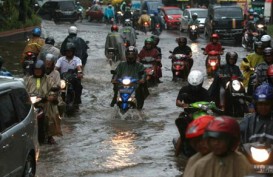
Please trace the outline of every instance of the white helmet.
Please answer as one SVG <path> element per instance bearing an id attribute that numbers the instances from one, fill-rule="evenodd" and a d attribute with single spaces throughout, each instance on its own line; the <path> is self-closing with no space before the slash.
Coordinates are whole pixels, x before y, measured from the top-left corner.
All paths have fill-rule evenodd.
<path id="1" fill-rule="evenodd" d="M 271 37 L 268 35 L 263 35 L 261 38 L 261 42 L 266 42 L 271 41 Z"/>
<path id="2" fill-rule="evenodd" d="M 197 70 L 193 70 L 189 73 L 188 78 L 188 83 L 193 86 L 197 86 L 202 85 L 203 81 L 204 81 L 204 77 L 201 71 Z"/>
<path id="3" fill-rule="evenodd" d="M 68 30 L 68 33 L 71 34 L 77 34 L 77 27 L 75 26 L 70 26 Z"/>
<path id="4" fill-rule="evenodd" d="M 47 53 L 45 58 L 47 62 L 48 61 L 54 61 L 55 63 L 55 58 L 53 54 L 49 53 Z"/>

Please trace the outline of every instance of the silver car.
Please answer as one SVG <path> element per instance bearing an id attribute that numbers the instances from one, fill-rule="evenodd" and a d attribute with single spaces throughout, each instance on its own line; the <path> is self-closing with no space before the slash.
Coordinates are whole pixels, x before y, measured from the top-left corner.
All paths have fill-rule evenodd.
<path id="1" fill-rule="evenodd" d="M 36 114 L 32 105 L 28 94 L 23 83 L 22 79 L 18 79 L 10 77 L 4 77 L 0 76 L 0 176 L 3 177 L 11 176 L 14 177 L 28 177 L 35 176 L 36 166 L 36 160 L 38 156 L 39 149 L 37 133 L 38 133 L 37 126 Z"/>
<path id="2" fill-rule="evenodd" d="M 196 13 L 198 14 L 198 18 L 197 18 L 199 21 L 199 31 L 202 31 L 203 33 L 204 29 L 205 20 L 206 18 L 208 13 L 208 9 L 200 8 L 188 8 L 190 9 L 185 9 L 183 12 L 183 14 L 180 27 L 180 31 L 183 32 L 185 29 L 187 32 L 188 28 L 188 23 L 192 18 L 192 14 Z"/>

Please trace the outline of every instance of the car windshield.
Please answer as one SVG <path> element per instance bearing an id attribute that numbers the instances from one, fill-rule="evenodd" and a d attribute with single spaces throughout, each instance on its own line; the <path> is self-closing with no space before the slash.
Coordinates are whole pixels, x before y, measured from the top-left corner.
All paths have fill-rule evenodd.
<path id="1" fill-rule="evenodd" d="M 219 8 L 215 9 L 214 15 L 215 14 L 214 18 L 217 19 L 233 18 L 241 18 L 239 19 L 243 18 L 242 14 L 242 10 L 240 8 L 236 8 L 227 7 L 223 8 Z"/>
<path id="2" fill-rule="evenodd" d="M 198 11 L 192 11 L 191 14 L 197 13 L 198 14 L 198 18 L 206 18 L 207 16 L 208 11 L 207 10 L 201 11 L 202 10 Z"/>
<path id="3" fill-rule="evenodd" d="M 75 4 L 71 1 L 62 1 L 64 2 L 59 2 L 60 11 L 61 10 L 74 10 L 75 8 Z"/>
<path id="4" fill-rule="evenodd" d="M 167 15 L 178 15 L 176 14 L 180 15 L 181 14 L 182 16 L 182 11 L 179 9 L 169 9 L 165 11 Z"/>

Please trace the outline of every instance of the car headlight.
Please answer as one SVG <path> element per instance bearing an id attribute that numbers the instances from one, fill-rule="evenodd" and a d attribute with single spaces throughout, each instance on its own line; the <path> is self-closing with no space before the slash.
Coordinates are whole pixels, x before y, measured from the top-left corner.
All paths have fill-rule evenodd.
<path id="1" fill-rule="evenodd" d="M 167 17 L 172 20 L 173 18 L 173 17 L 168 15 Z"/>
<path id="2" fill-rule="evenodd" d="M 129 85 L 131 82 L 131 80 L 129 79 L 123 79 L 122 82 L 124 85 Z"/>
<path id="3" fill-rule="evenodd" d="M 258 162 L 263 162 L 269 159 L 269 154 L 270 152 L 266 149 L 260 149 L 253 147 L 250 148 L 251 154 L 251 155 L 253 159 L 254 160 Z"/>
<path id="4" fill-rule="evenodd" d="M 232 83 L 232 87 L 235 91 L 239 91 L 241 89 L 241 85 L 239 81 L 238 80 L 234 80 Z"/>
<path id="5" fill-rule="evenodd" d="M 60 85 L 61 89 L 65 89 L 66 85 L 66 84 L 65 80 L 61 80 L 60 83 Z"/>

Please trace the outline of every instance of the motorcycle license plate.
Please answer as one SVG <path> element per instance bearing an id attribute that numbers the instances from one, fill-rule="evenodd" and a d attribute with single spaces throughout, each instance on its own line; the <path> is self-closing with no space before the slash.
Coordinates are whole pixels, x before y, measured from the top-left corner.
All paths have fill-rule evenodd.
<path id="1" fill-rule="evenodd" d="M 152 64 L 144 64 L 144 68 L 149 68 L 153 66 Z"/>
<path id="2" fill-rule="evenodd" d="M 254 165 L 254 168 L 255 172 L 260 173 L 269 173 L 273 174 L 273 165 Z"/>
<path id="3" fill-rule="evenodd" d="M 184 65 L 184 63 L 182 62 L 175 62 L 172 64 L 177 65 Z"/>
<path id="4" fill-rule="evenodd" d="M 119 92 L 121 93 L 125 93 L 129 94 L 133 91 L 130 89 L 120 89 Z"/>

